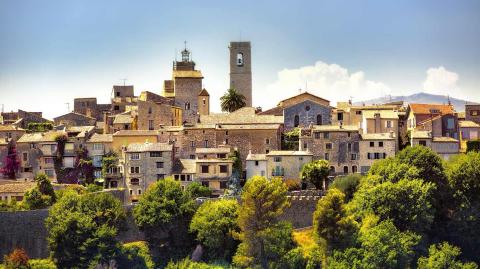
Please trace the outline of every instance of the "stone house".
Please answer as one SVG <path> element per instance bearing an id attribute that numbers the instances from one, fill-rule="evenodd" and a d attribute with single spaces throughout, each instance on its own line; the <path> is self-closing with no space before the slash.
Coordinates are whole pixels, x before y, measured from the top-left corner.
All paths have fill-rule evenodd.
<path id="1" fill-rule="evenodd" d="M 0 115 L 2 116 L 4 125 L 10 125 L 8 124 L 14 125 L 20 128 L 27 129 L 29 123 L 43 123 L 50 122 L 50 121 L 42 117 L 42 112 L 29 112 L 21 110 L 16 111 L 18 112 L 1 112 Z"/>
<path id="2" fill-rule="evenodd" d="M 54 124 L 58 126 L 58 125 L 69 126 L 95 126 L 97 119 L 93 117 L 84 115 L 85 114 L 80 114 L 75 112 L 71 112 L 64 115 L 54 118 Z"/>
<path id="3" fill-rule="evenodd" d="M 135 105 L 137 101 L 137 97 L 134 94 L 134 86 L 132 85 L 114 85 L 112 91 L 111 105 L 112 109 L 111 110 L 113 114 L 117 114 L 125 112 L 127 106 Z"/>
<path id="4" fill-rule="evenodd" d="M 308 151 L 272 151 L 265 155 L 267 162 L 267 178 L 278 177 L 285 179 L 291 179 L 299 181 L 300 179 L 300 173 L 303 166 L 307 163 L 311 162 L 313 158 L 313 154 Z"/>
<path id="5" fill-rule="evenodd" d="M 462 120 L 464 121 L 459 121 L 460 137 L 460 142 L 461 152 L 466 152 L 467 145 L 467 141 L 476 140 L 480 139 L 480 124 L 477 123 L 472 121 L 466 120 Z"/>
<path id="6" fill-rule="evenodd" d="M 433 137 L 451 137 L 457 139 L 459 138 L 458 133 L 458 118 L 452 105 L 432 104 L 409 104 L 407 111 L 407 129 L 411 131 L 414 129 L 431 132 Z"/>
<path id="7" fill-rule="evenodd" d="M 472 121 L 478 124 L 480 124 L 480 104 L 466 104 L 465 107 L 465 120 L 470 121 Z"/>
<path id="8" fill-rule="evenodd" d="M 112 128 L 113 126 L 113 132 L 116 132 L 122 130 L 136 130 L 136 119 L 134 115 L 133 116 L 131 111 L 127 111 L 120 114 L 115 115 L 114 118 Z"/>
<path id="9" fill-rule="evenodd" d="M 267 165 L 267 159 L 266 154 L 255 154 L 249 153 L 246 159 L 246 179 L 250 179 L 252 177 L 257 175 L 260 176 L 267 177 L 267 171 L 269 171 Z"/>
<path id="10" fill-rule="evenodd" d="M 12 140 L 14 141 L 18 141 L 19 138 L 24 134 L 25 134 L 26 130 L 13 125 L 0 125 L 0 141 L 3 141 L 8 142 Z"/>
<path id="11" fill-rule="evenodd" d="M 183 191 L 189 184 L 190 184 L 195 181 L 196 181 L 196 160 L 194 159 L 176 159 L 173 166 L 172 171 L 172 176 L 175 180 L 180 182 Z"/>
<path id="12" fill-rule="evenodd" d="M 434 137 L 431 131 L 423 131 L 413 130 L 411 133 L 411 146 L 419 145 L 428 147 L 438 154 L 444 159 L 448 159 L 452 156 L 459 154 L 460 150 L 460 145 L 459 140 L 449 137 Z"/>
<path id="13" fill-rule="evenodd" d="M 357 172 L 361 172 L 362 174 L 367 173 L 370 168 L 376 160 L 383 159 L 390 157 L 394 157 L 398 150 L 397 145 L 397 140 L 393 132 L 387 133 L 365 133 L 361 134 L 361 139 L 359 143 L 359 159 L 360 171 L 352 171 L 353 173 Z"/>
<path id="14" fill-rule="evenodd" d="M 36 183 L 32 182 L 14 182 L 16 183 L 12 183 L 0 184 L 0 201 L 9 202 L 13 200 L 17 201 L 18 202 L 22 201 L 25 193 L 36 186 Z"/>
<path id="15" fill-rule="evenodd" d="M 149 186 L 158 180 L 164 179 L 166 175 L 171 175 L 173 163 L 173 149 L 172 145 L 161 143 L 152 143 L 147 142 L 143 143 L 136 143 L 130 144 L 123 150 L 124 170 L 126 187 L 129 191 L 130 197 L 132 202 L 137 201 L 139 196 L 144 193 Z"/>
<path id="16" fill-rule="evenodd" d="M 289 130 L 298 127 L 306 127 L 312 124 L 315 125 L 327 125 L 331 123 L 331 118 L 332 108 L 329 101 L 307 92 L 304 92 L 284 100 L 280 101 L 276 107 L 258 114 L 263 115 L 268 115 L 283 116 L 285 129 Z"/>
<path id="17" fill-rule="evenodd" d="M 120 154 L 123 148 L 133 143 L 155 143 L 160 142 L 158 139 L 158 131 L 142 130 L 121 130 L 113 134 L 112 150 L 117 153 Z"/>
<path id="18" fill-rule="evenodd" d="M 113 134 L 93 134 L 90 138 L 86 143 L 86 148 L 89 156 L 92 160 L 94 168 L 94 174 L 95 178 L 102 178 L 102 161 L 104 156 L 109 153 L 113 151 Z M 104 179 L 106 182 L 105 186 L 108 188 L 116 188 L 120 186 L 121 176 L 119 168 L 109 170 Z"/>
<path id="19" fill-rule="evenodd" d="M 232 175 L 233 165 L 233 160 L 229 159 L 229 155 L 231 152 L 231 148 L 227 147 L 221 147 L 217 148 L 196 148 L 196 157 L 195 161 L 196 171 L 195 180 L 201 182 L 205 186 L 209 187 L 213 192 L 214 195 L 219 195 L 223 194 Z"/>
<path id="20" fill-rule="evenodd" d="M 97 121 L 101 121 L 103 116 L 103 113 L 111 110 L 111 104 L 98 104 L 97 102 L 97 98 L 93 97 L 89 98 L 75 98 L 74 101 L 74 109 L 73 113 L 84 115 L 90 118 L 92 117 L 96 119 Z M 82 125 L 92 125 L 90 124 L 79 124 Z"/>
<path id="21" fill-rule="evenodd" d="M 339 174 L 346 174 L 358 171 L 359 163 L 359 143 L 361 138 L 358 126 L 344 125 L 316 125 L 309 128 L 301 129 L 299 141 L 299 149 L 302 151 L 310 151 L 313 155 L 313 160 L 322 159 L 329 161 L 331 171 L 332 175 Z"/>
<path id="22" fill-rule="evenodd" d="M 138 101 L 136 109 L 137 119 L 137 130 L 156 130 L 160 128 L 160 126 L 170 126 L 175 124 L 179 120 L 175 118 L 175 112 L 171 105 L 161 103 L 157 103 L 150 101 Z"/>
<path id="23" fill-rule="evenodd" d="M 363 133 L 388 133 L 393 132 L 396 136 L 398 133 L 398 122 L 399 118 L 397 112 L 390 110 L 367 110 L 362 112 L 362 121 L 361 126 Z"/>
<path id="24" fill-rule="evenodd" d="M 333 111 L 332 120 L 332 124 L 337 125 L 341 124 L 346 125 L 351 125 L 359 127 L 362 123 L 364 118 L 363 115 L 366 111 L 393 111 L 398 113 L 404 111 L 403 103 L 394 103 L 374 105 L 354 105 L 350 102 L 338 102 L 336 107 Z"/>

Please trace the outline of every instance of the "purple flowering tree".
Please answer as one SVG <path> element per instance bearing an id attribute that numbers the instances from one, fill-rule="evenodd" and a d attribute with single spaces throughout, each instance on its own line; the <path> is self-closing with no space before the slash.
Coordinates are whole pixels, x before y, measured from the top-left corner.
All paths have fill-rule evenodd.
<path id="1" fill-rule="evenodd" d="M 1 173 L 6 177 L 10 179 L 16 179 L 16 175 L 20 167 L 20 161 L 17 155 L 17 153 L 16 146 L 14 142 L 10 142 L 8 145 L 8 150 L 7 154 L 4 159 L 4 165 L 0 170 Z"/>

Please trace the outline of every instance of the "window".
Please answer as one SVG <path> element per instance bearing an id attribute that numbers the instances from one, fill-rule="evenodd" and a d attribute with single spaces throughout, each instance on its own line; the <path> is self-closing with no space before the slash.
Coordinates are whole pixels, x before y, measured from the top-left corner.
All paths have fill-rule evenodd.
<path id="1" fill-rule="evenodd" d="M 195 155 L 190 155 L 190 157 L 189 155 L 190 159 L 195 159 Z"/>
<path id="2" fill-rule="evenodd" d="M 230 133 L 227 131 L 225 131 L 225 135 L 228 135 Z"/>
<path id="3" fill-rule="evenodd" d="M 181 175 L 176 174 L 175 176 L 174 174 L 174 179 L 177 180 L 179 180 L 180 176 Z"/>
<path id="4" fill-rule="evenodd" d="M 180 179 L 181 181 L 185 181 L 186 177 L 185 175 L 180 175 Z"/>
<path id="5" fill-rule="evenodd" d="M 265 141 L 265 142 L 268 146 L 270 144 L 270 140 L 268 137 Z"/>
<path id="6" fill-rule="evenodd" d="M 318 114 L 316 117 L 316 124 L 318 125 L 322 125 L 322 115 Z"/>
<path id="7" fill-rule="evenodd" d="M 150 152 L 150 157 L 162 157 L 162 152 L 160 151 L 152 151 L 154 152 Z"/>
<path id="8" fill-rule="evenodd" d="M 150 106 L 148 109 L 148 114 L 152 114 L 152 108 Z"/>
<path id="9" fill-rule="evenodd" d="M 130 195 L 133 195 L 133 190 L 128 191 L 130 192 Z"/>
<path id="10" fill-rule="evenodd" d="M 356 115 L 362 115 L 362 111 L 361 110 L 357 110 L 359 111 L 356 111 Z"/>
<path id="11" fill-rule="evenodd" d="M 383 158 L 384 160 L 387 156 L 387 154 L 385 153 L 383 153 Z"/>
<path id="12" fill-rule="evenodd" d="M 131 153 L 130 156 L 130 160 L 140 160 L 140 154 L 138 153 Z"/>
<path id="13" fill-rule="evenodd" d="M 380 159 L 380 153 L 374 153 L 374 159 Z"/>
<path id="14" fill-rule="evenodd" d="M 129 125 L 127 124 L 125 124 L 124 127 L 125 130 L 128 130 L 129 129 Z"/>
<path id="15" fill-rule="evenodd" d="M 299 157 L 299 161 L 303 161 L 303 157 Z"/>
<path id="16" fill-rule="evenodd" d="M 306 150 L 307 150 L 308 146 L 306 142 L 303 144 L 303 149 Z"/>
<path id="17" fill-rule="evenodd" d="M 348 152 L 352 151 L 352 145 L 353 144 L 349 143 L 347 145 Z"/>
<path id="18" fill-rule="evenodd" d="M 357 166 L 352 166 L 352 173 L 357 173 Z"/>
<path id="19" fill-rule="evenodd" d="M 228 145 L 229 141 L 227 137 L 225 140 L 225 144 Z"/>
<path id="20" fill-rule="evenodd" d="M 339 121 L 343 121 L 343 112 L 339 112 L 338 114 L 337 112 L 337 120 Z"/>
<path id="21" fill-rule="evenodd" d="M 329 153 L 325 153 L 324 155 L 324 159 L 327 160 L 329 160 Z"/>
<path id="22" fill-rule="evenodd" d="M 202 99 L 203 105 L 206 105 L 206 99 L 204 98 Z"/>
<path id="23" fill-rule="evenodd" d="M 308 104 L 305 108 L 306 111 L 310 111 L 310 106 Z"/>
<path id="24" fill-rule="evenodd" d="M 258 166 L 259 165 L 259 161 L 255 161 L 255 166 Z"/>
<path id="25" fill-rule="evenodd" d="M 243 66 L 244 64 L 244 62 L 243 53 L 239 52 L 241 53 L 237 53 L 237 58 L 236 60 L 237 66 Z"/>
<path id="26" fill-rule="evenodd" d="M 378 144 L 379 147 L 383 147 L 383 141 L 379 141 Z"/>
<path id="27" fill-rule="evenodd" d="M 392 128 L 392 122 L 391 121 L 387 121 L 386 124 L 386 128 Z"/>
<path id="28" fill-rule="evenodd" d="M 478 110 L 472 110 L 471 112 L 470 110 L 470 115 L 473 116 L 478 116 L 479 115 L 478 111 L 479 112 Z"/>
<path id="29" fill-rule="evenodd" d="M 139 171 L 139 167 L 130 167 L 130 173 L 133 174 L 139 174 L 140 170 Z"/>
<path id="30" fill-rule="evenodd" d="M 190 145 L 193 149 L 195 146 L 195 141 L 190 141 Z"/>
<path id="31" fill-rule="evenodd" d="M 187 102 L 185 104 L 185 110 L 190 110 L 190 104 L 191 103 Z"/>
<path id="32" fill-rule="evenodd" d="M 156 167 L 159 168 L 164 168 L 164 162 L 156 162 Z"/>
<path id="33" fill-rule="evenodd" d="M 333 146 L 332 147 L 332 143 L 326 143 L 325 146 L 326 150 L 331 150 Z"/>
<path id="34" fill-rule="evenodd" d="M 447 121 L 447 128 L 450 129 L 454 129 L 454 119 L 452 118 L 448 118 Z"/>
<path id="35" fill-rule="evenodd" d="M 324 134 L 324 139 L 329 139 L 329 134 L 330 133 L 326 132 Z"/>
<path id="36" fill-rule="evenodd" d="M 121 94 L 118 90 L 116 93 L 117 98 L 118 96 L 119 98 Z"/>
<path id="37" fill-rule="evenodd" d="M 28 152 L 23 152 L 23 158 L 22 158 L 24 162 L 27 162 L 28 160 Z"/>
<path id="38" fill-rule="evenodd" d="M 54 170 L 52 169 L 45 169 L 45 173 L 49 178 L 54 177 Z"/>
<path id="39" fill-rule="evenodd" d="M 319 132 L 315 132 L 314 134 L 314 138 L 316 139 L 320 139 L 320 133 Z"/>
<path id="40" fill-rule="evenodd" d="M 226 165 L 220 165 L 220 173 L 228 173 L 228 166 Z"/>
<path id="41" fill-rule="evenodd" d="M 138 193 L 138 195 L 141 195 L 142 192 L 139 188 Z"/>
<path id="42" fill-rule="evenodd" d="M 207 181 L 203 181 L 201 182 L 202 186 L 207 187 L 209 187 L 209 182 Z"/>
<path id="43" fill-rule="evenodd" d="M 420 140 L 419 143 L 419 145 L 424 146 L 426 146 L 426 140 Z"/>
<path id="44" fill-rule="evenodd" d="M 115 112 L 116 111 L 120 110 L 119 106 L 117 105 L 115 105 L 114 108 Z"/>
<path id="45" fill-rule="evenodd" d="M 209 173 L 209 166 L 207 165 L 201 165 L 201 173 Z"/>
<path id="46" fill-rule="evenodd" d="M 101 167 L 102 165 L 102 156 L 100 156 L 96 155 L 98 156 L 93 156 L 92 161 L 93 161 L 93 165 L 96 167 Z"/>
<path id="47" fill-rule="evenodd" d="M 294 117 L 294 127 L 298 127 L 299 125 L 299 117 L 300 116 L 296 115 Z"/>
<path id="48" fill-rule="evenodd" d="M 204 147 L 207 148 L 208 148 L 208 140 L 205 140 L 204 143 Z"/>
<path id="49" fill-rule="evenodd" d="M 192 180 L 192 176 L 191 175 L 187 175 L 186 178 L 187 181 L 191 181 Z"/>
<path id="50" fill-rule="evenodd" d="M 220 189 L 226 189 L 227 187 L 227 181 L 220 181 Z"/>
<path id="51" fill-rule="evenodd" d="M 149 128 L 148 126 L 149 130 L 154 130 L 154 121 L 153 120 L 149 120 L 148 122 Z"/>
<path id="52" fill-rule="evenodd" d="M 374 147 L 374 142 L 372 141 L 369 143 L 370 147 Z"/>
<path id="53" fill-rule="evenodd" d="M 357 158 L 357 154 L 351 154 L 351 160 L 356 160 Z"/>
<path id="54" fill-rule="evenodd" d="M 101 170 L 95 170 L 94 173 L 94 177 L 97 178 L 101 178 L 102 177 L 102 173 Z"/>
<path id="55" fill-rule="evenodd" d="M 282 158 L 278 156 L 277 156 L 275 157 L 274 158 L 274 162 L 281 162 L 282 160 Z"/>
<path id="56" fill-rule="evenodd" d="M 348 174 L 349 171 L 348 166 L 344 166 L 343 169 L 344 174 Z"/>
<path id="57" fill-rule="evenodd" d="M 97 143 L 93 144 L 93 150 L 99 151 L 103 151 L 104 149 L 104 145 L 102 144 Z"/>
<path id="58" fill-rule="evenodd" d="M 131 179 L 130 180 L 130 184 L 133 185 L 139 185 L 139 179 L 137 178 L 133 178 Z"/>
<path id="59" fill-rule="evenodd" d="M 54 164 L 54 159 L 52 158 L 45 158 L 44 160 L 45 164 Z"/>
<path id="60" fill-rule="evenodd" d="M 221 159 L 225 159 L 227 157 L 226 154 L 222 153 L 218 153 L 220 154 L 217 154 L 217 158 Z"/>
<path id="61" fill-rule="evenodd" d="M 331 174 L 335 173 L 335 167 L 334 166 L 330 166 L 330 172 Z"/>

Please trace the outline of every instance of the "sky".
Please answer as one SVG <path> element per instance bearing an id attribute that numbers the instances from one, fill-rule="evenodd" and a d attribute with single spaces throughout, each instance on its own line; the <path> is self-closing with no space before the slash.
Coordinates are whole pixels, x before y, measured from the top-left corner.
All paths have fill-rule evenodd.
<path id="1" fill-rule="evenodd" d="M 480 102 L 480 0 L 412 0 L 390 1 L 379 0 L 253 1 L 205 1 L 43 0 L 0 0 L 0 103 L 6 111 L 21 109 L 32 111 L 42 111 L 48 119 L 68 112 L 68 104 L 72 110 L 75 97 L 97 97 L 100 103 L 108 103 L 113 84 L 134 84 L 136 94 L 146 90 L 161 94 L 164 80 L 171 78 L 172 61 L 183 47 L 185 39 L 194 60 L 204 76 L 203 85 L 211 94 L 211 111 L 220 111 L 219 98 L 229 86 L 229 41 L 252 41 L 253 105 L 268 109 L 284 98 L 298 94 L 300 89 L 324 97 L 334 104 L 352 98 L 354 102 L 389 95 L 405 95 L 420 92 L 434 93 Z"/>

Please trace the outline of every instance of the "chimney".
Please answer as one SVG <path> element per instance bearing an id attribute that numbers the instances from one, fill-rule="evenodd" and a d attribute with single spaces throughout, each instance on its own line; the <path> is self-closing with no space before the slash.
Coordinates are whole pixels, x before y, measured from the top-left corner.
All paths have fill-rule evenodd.
<path id="1" fill-rule="evenodd" d="M 108 117 L 110 113 L 106 111 L 104 111 L 103 114 L 103 121 L 104 125 L 103 130 L 103 134 L 109 134 L 110 130 L 109 121 L 108 122 Z"/>
<path id="2" fill-rule="evenodd" d="M 376 133 L 381 132 L 381 117 L 379 112 L 378 112 L 374 114 L 374 118 L 375 130 Z"/>

